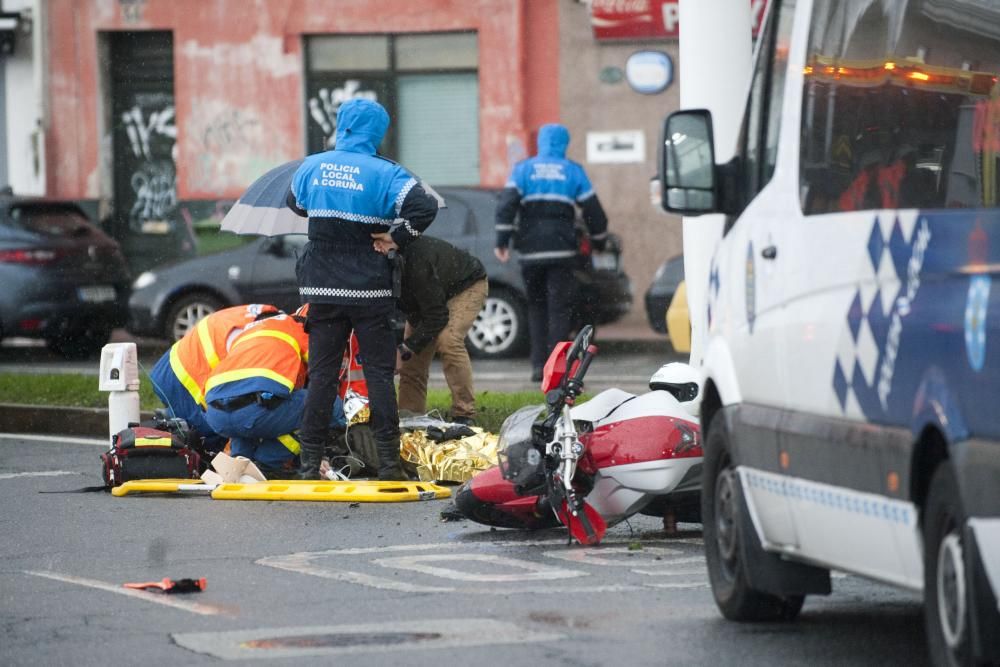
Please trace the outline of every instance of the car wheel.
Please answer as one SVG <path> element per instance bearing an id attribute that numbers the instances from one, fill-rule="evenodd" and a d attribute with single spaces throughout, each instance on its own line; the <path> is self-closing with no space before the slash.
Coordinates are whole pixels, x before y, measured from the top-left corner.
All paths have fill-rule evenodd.
<path id="1" fill-rule="evenodd" d="M 962 534 L 965 517 L 952 464 L 946 461 L 939 465 L 932 478 L 923 520 L 925 577 L 924 587 L 925 595 L 924 613 L 927 636 L 933 662 L 938 665 L 960 665 L 971 664 L 970 647 L 970 592 L 965 571 Z"/>
<path id="2" fill-rule="evenodd" d="M 498 288 L 491 290 L 481 310 L 466 337 L 467 345 L 472 356 L 482 358 L 501 358 L 523 353 L 528 339 L 526 309 L 521 299 L 508 289 Z"/>
<path id="3" fill-rule="evenodd" d="M 186 295 L 181 298 L 172 305 L 165 319 L 164 336 L 167 340 L 174 341 L 179 340 L 195 326 L 200 320 L 224 307 L 220 299 L 210 294 L 199 292 Z"/>
<path id="4" fill-rule="evenodd" d="M 68 359 L 80 359 L 87 358 L 98 355 L 111 336 L 111 329 L 107 327 L 68 332 L 47 341 L 48 347 L 53 351 Z"/>
<path id="5" fill-rule="evenodd" d="M 792 620 L 799 614 L 804 602 L 804 595 L 776 596 L 752 588 L 748 580 L 744 553 L 747 547 L 744 541 L 757 538 L 752 532 L 752 524 L 743 516 L 746 511 L 739 477 L 731 458 L 731 450 L 723 416 L 720 412 L 712 419 L 704 451 L 705 463 L 702 485 L 701 510 L 705 551 L 711 585 L 717 606 L 727 619 L 738 621 L 765 621 Z"/>

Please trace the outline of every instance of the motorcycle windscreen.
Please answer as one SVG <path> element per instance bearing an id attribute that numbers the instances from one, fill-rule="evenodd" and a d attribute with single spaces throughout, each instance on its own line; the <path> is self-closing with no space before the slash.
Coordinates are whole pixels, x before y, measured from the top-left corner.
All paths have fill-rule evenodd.
<path id="1" fill-rule="evenodd" d="M 568 507 L 568 503 L 564 500 L 561 504 L 557 512 L 559 519 L 568 529 L 572 537 L 582 545 L 589 546 L 598 544 L 603 538 L 607 529 L 606 523 L 599 513 L 588 503 L 582 502 L 582 511 L 575 516 L 572 515 Z"/>

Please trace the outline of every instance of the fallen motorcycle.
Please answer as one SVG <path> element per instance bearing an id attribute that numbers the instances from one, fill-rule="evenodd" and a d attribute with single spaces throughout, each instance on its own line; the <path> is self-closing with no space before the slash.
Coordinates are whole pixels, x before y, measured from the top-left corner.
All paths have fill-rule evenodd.
<path id="1" fill-rule="evenodd" d="M 508 417 L 500 430 L 499 465 L 478 474 L 459 488 L 454 499 L 459 515 L 489 526 L 523 529 L 542 529 L 564 525 L 580 544 L 597 544 L 607 528 L 637 513 L 663 516 L 667 529 L 678 520 L 697 521 L 702 452 L 697 413 L 699 386 L 697 371 L 685 364 L 667 364 L 652 375 L 649 393 L 638 396 L 612 388 L 577 406 L 575 402 L 583 390 L 583 379 L 598 350 L 591 342 L 592 327 L 584 327 L 574 341 L 557 344 L 545 366 L 542 387 L 547 404 L 522 408 Z"/>

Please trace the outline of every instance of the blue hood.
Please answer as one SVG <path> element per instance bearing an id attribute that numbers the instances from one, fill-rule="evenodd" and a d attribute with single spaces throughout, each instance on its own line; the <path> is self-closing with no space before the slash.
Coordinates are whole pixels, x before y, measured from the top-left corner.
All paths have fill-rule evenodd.
<path id="1" fill-rule="evenodd" d="M 387 130 L 390 122 L 388 113 L 381 105 L 374 101 L 363 99 L 353 99 L 341 104 L 337 114 L 335 149 L 347 151 L 371 154 L 375 153 Z"/>
<path id="2" fill-rule="evenodd" d="M 565 158 L 566 150 L 570 140 L 570 136 L 566 127 L 560 124 L 545 124 L 539 130 L 537 139 L 538 157 L 550 157 Z"/>

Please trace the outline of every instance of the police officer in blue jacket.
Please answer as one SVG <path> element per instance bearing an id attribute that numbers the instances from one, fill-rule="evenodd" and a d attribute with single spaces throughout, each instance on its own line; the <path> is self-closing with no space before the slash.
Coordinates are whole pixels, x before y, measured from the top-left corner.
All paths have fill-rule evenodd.
<path id="1" fill-rule="evenodd" d="M 437 214 L 437 202 L 405 168 L 375 153 L 390 123 L 387 111 L 375 101 L 356 99 L 344 103 L 338 110 L 334 149 L 307 157 L 294 175 L 287 203 L 297 214 L 308 217 L 308 241 L 297 263 L 297 275 L 301 299 L 310 304 L 306 326 L 309 336 L 309 390 L 300 431 L 301 451 L 300 477 L 317 480 L 327 432 L 337 392 L 343 352 L 352 328 L 357 334 L 369 392 L 372 425 L 380 461 L 378 472 L 380 480 L 406 479 L 399 460 L 399 424 L 393 376 L 396 363 L 396 342 L 391 320 L 394 316 L 393 265 L 383 253 L 391 246 L 403 247 L 428 227 Z"/>
<path id="2" fill-rule="evenodd" d="M 501 194 L 495 218 L 497 236 L 495 254 L 502 263 L 509 260 L 509 245 L 512 239 L 518 252 L 527 293 L 533 381 L 539 381 L 546 358 L 555 344 L 567 338 L 573 325 L 573 308 L 577 298 L 577 286 L 572 269 L 578 253 L 575 225 L 576 205 L 580 208 L 594 248 L 603 249 L 607 235 L 607 217 L 582 166 L 564 157 L 570 138 L 567 128 L 559 124 L 546 124 L 540 128 L 537 140 L 537 156 L 516 163 Z"/>

